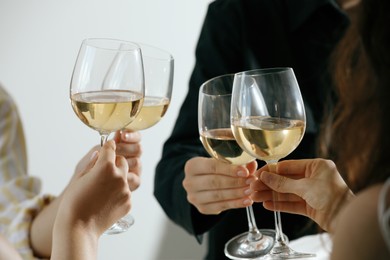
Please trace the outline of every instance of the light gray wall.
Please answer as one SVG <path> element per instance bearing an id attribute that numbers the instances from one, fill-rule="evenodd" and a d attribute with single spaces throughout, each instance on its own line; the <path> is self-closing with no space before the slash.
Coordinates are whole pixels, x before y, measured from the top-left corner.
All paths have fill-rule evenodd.
<path id="1" fill-rule="evenodd" d="M 142 42 L 158 46 L 171 52 L 175 59 L 175 73 L 172 103 L 165 117 L 157 126 L 143 132 L 143 166 L 142 185 L 133 195 L 133 208 L 132 213 L 136 220 L 135 224 L 127 233 L 113 236 L 103 236 L 100 243 L 99 259 L 138 259 L 142 260 L 155 259 L 200 259 L 204 252 L 204 247 L 197 244 L 195 240 L 168 220 L 153 196 L 153 185 L 154 169 L 160 156 L 163 142 L 170 134 L 180 106 L 186 93 L 190 74 L 194 64 L 194 50 L 209 0 L 61 0 L 0 0 L 0 80 L 14 97 L 19 106 L 26 133 L 29 159 L 29 174 L 41 177 L 43 181 L 43 193 L 58 194 L 64 188 L 72 174 L 75 164 L 93 145 L 98 144 L 99 138 L 98 134 L 82 124 L 72 111 L 69 100 L 69 83 L 73 67 L 80 43 L 86 37 L 107 37 Z"/>

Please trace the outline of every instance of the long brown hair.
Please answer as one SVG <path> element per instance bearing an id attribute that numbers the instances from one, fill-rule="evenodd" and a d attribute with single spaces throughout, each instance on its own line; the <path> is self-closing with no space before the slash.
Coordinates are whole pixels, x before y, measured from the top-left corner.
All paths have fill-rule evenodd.
<path id="1" fill-rule="evenodd" d="M 323 124 L 320 145 L 320 154 L 334 160 L 339 170 L 353 191 L 358 191 L 373 183 L 384 181 L 390 174 L 390 157 L 386 159 L 386 155 L 390 149 L 390 134 L 389 130 L 390 114 L 390 98 L 390 51 L 390 32 L 387 26 L 390 18 L 389 0 L 364 0 L 350 12 L 351 25 L 336 49 L 332 57 L 334 61 L 331 68 L 336 89 L 337 102 L 332 112 L 326 118 Z"/>

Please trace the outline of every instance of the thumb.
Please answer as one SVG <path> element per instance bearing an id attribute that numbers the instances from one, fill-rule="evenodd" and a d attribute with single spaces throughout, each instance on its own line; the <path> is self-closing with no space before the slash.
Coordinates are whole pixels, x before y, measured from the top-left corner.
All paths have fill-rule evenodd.
<path id="1" fill-rule="evenodd" d="M 90 160 L 83 171 L 82 172 L 80 176 L 80 177 L 84 175 L 92 169 L 96 162 L 98 158 L 99 152 L 100 151 L 95 150 L 91 155 Z"/>

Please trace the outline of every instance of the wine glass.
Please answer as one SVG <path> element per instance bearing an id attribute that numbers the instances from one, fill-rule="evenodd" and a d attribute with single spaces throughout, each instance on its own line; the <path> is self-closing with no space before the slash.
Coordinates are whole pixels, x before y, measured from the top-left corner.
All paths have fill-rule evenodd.
<path id="1" fill-rule="evenodd" d="M 142 52 L 145 81 L 145 94 L 143 103 L 140 112 L 132 122 L 125 127 L 126 130 L 135 131 L 143 130 L 153 126 L 159 122 L 165 114 L 169 106 L 172 93 L 174 66 L 174 60 L 171 54 L 166 51 L 150 45 L 142 43 L 137 43 L 140 47 Z"/>
<path id="2" fill-rule="evenodd" d="M 231 109 L 231 122 L 234 135 L 239 145 L 247 152 L 258 159 L 265 161 L 272 172 L 276 172 L 276 166 L 278 161 L 288 155 L 298 146 L 302 139 L 305 132 L 306 122 L 305 110 L 303 101 L 298 84 L 293 71 L 291 68 L 272 68 L 268 69 L 261 69 L 241 72 L 236 74 L 234 79 Z M 276 233 L 275 244 L 267 256 L 267 259 L 283 259 L 309 257 L 314 257 L 314 254 L 296 252 L 288 246 L 288 242 L 282 232 L 281 218 L 280 211 L 276 210 L 274 213 L 275 217 L 275 229 Z"/>
<path id="3" fill-rule="evenodd" d="M 234 74 L 226 74 L 209 80 L 202 84 L 199 93 L 198 116 L 198 120 L 200 139 L 204 147 L 211 157 L 226 163 L 236 165 L 244 165 L 256 159 L 244 151 L 237 143 L 233 135 L 230 123 L 230 113 L 232 85 L 233 84 Z M 245 208 L 247 212 L 249 231 L 236 236 L 228 241 L 225 246 L 225 255 L 232 259 L 251 259 L 260 257 L 268 253 L 271 249 L 274 243 L 274 238 L 275 234 L 274 230 L 259 230 L 256 225 L 252 205 Z"/>
<path id="4" fill-rule="evenodd" d="M 166 113 L 170 103 L 172 93 L 174 66 L 174 60 L 171 54 L 166 51 L 153 46 L 142 43 L 137 43 L 141 48 L 143 60 L 145 80 L 145 93 L 143 105 L 140 112 L 132 122 L 126 126 L 126 129 L 133 131 L 137 131 L 146 129 L 158 123 Z"/>
<path id="5" fill-rule="evenodd" d="M 70 96 L 72 108 L 79 119 L 89 127 L 97 131 L 100 135 L 101 147 L 107 139 L 110 133 L 122 129 L 134 120 L 142 106 L 144 95 L 144 77 L 142 55 L 140 47 L 135 43 L 114 39 L 92 38 L 83 40 L 79 51 L 72 76 L 70 87 Z M 107 234 L 115 234 L 125 232 L 133 223 L 131 216 L 125 216 L 105 232 Z"/>

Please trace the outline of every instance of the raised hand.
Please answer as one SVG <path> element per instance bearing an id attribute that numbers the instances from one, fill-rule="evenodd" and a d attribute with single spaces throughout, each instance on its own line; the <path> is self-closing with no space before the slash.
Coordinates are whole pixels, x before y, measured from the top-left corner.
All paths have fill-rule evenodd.
<path id="1" fill-rule="evenodd" d="M 96 259 L 98 239 L 102 233 L 130 210 L 131 206 L 131 192 L 128 185 L 127 180 L 128 167 L 126 159 L 122 156 L 115 155 L 116 146 L 114 141 L 110 140 L 103 145 L 99 152 L 98 158 L 93 158 L 85 170 L 73 179 L 63 193 L 54 225 L 52 255 L 52 259 Z"/>
<path id="2" fill-rule="evenodd" d="M 331 231 L 336 219 L 335 217 L 343 204 L 354 196 L 337 170 L 336 166 L 331 160 L 317 159 L 305 159 L 303 160 L 288 160 L 282 161 L 277 164 L 276 173 L 268 172 L 268 166 L 261 167 L 255 174 L 259 179 L 251 184 L 251 188 L 254 192 L 251 198 L 256 202 L 263 202 L 263 206 L 267 209 L 272 210 L 278 210 L 290 213 L 303 215 L 311 218 L 325 230 Z M 273 196 L 273 192 L 278 192 L 277 196 Z"/>

